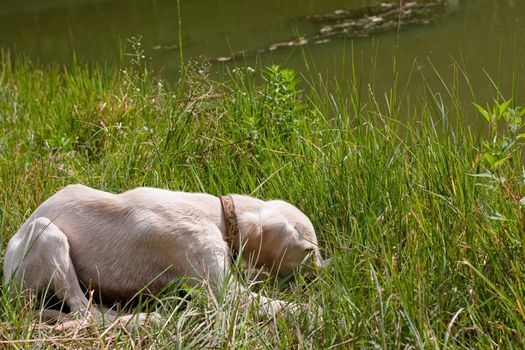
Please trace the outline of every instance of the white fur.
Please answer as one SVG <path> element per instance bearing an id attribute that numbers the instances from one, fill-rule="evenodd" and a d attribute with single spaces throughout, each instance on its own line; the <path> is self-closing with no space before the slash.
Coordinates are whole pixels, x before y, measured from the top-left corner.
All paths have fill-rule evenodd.
<path id="1" fill-rule="evenodd" d="M 139 188 L 120 194 L 112 194 L 80 185 L 69 185 L 41 204 L 8 243 L 4 264 L 4 276 L 7 281 L 35 290 L 49 288 L 74 311 L 85 309 L 89 302 L 80 287 L 80 283 L 108 298 L 130 298 L 139 292 L 158 293 L 170 281 L 183 277 L 192 286 L 207 280 L 213 292 L 218 292 L 229 270 L 230 250 L 224 239 L 227 233 L 219 198 L 208 194 L 176 192 L 152 188 Z M 294 206 L 282 201 L 264 201 L 241 195 L 233 195 L 239 228 L 239 237 L 232 243 L 234 251 L 242 251 L 243 261 L 282 276 L 289 274 L 300 265 L 308 254 L 312 253 L 317 263 L 321 263 L 315 232 L 310 220 Z M 269 301 L 273 312 L 276 301 Z"/>

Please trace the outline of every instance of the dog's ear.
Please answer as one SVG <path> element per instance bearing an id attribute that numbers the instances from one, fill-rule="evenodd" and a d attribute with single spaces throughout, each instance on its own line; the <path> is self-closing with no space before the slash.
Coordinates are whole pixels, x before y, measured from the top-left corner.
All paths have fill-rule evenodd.
<path id="1" fill-rule="evenodd" d="M 244 213 L 238 218 L 240 226 L 243 232 L 244 237 L 250 239 L 258 239 L 271 240 L 281 244 L 282 244 L 291 239 L 297 239 L 298 235 L 297 231 L 279 211 L 271 208 L 266 209 L 266 208 L 257 213 Z"/>

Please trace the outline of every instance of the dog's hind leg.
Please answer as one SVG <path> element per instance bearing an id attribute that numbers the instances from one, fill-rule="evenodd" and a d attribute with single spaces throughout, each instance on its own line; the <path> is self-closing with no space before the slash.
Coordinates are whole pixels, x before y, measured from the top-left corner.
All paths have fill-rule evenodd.
<path id="1" fill-rule="evenodd" d="M 12 281 L 15 286 L 36 291 L 44 291 L 48 289 L 67 304 L 72 312 L 80 310 L 87 310 L 89 306 L 88 300 L 81 289 L 69 252 L 69 244 L 66 236 L 50 219 L 43 217 L 30 218 L 13 237 L 8 244 L 4 264 L 4 275 L 7 283 Z"/>

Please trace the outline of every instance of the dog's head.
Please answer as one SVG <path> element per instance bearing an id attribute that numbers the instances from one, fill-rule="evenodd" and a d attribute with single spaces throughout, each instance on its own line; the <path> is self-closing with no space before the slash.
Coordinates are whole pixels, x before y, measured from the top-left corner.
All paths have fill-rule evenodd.
<path id="1" fill-rule="evenodd" d="M 319 250 L 318 243 L 314 228 L 308 217 L 293 205 L 283 201 L 267 201 L 258 213 L 241 213 L 238 218 L 241 235 L 241 244 L 243 248 L 243 259 L 252 262 L 257 267 L 263 267 L 280 276 L 285 276 L 289 275 L 303 264 L 313 268 L 322 267 L 323 264 Z"/>

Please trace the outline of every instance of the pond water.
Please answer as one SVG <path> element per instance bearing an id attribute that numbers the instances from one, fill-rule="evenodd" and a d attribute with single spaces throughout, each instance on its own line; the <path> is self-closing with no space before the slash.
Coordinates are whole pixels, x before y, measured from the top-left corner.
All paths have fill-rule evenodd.
<path id="1" fill-rule="evenodd" d="M 382 2 L 372 0 L 180 0 L 183 51 L 185 59 L 195 58 L 224 59 L 244 50 L 244 54 L 225 64 L 253 64 L 257 59 L 264 63 L 279 63 L 306 72 L 303 50 L 296 47 L 282 47 L 269 51 L 275 44 L 289 42 L 302 35 L 311 41 L 306 47 L 311 65 L 315 64 L 316 70 L 328 78 L 346 76 L 352 53 L 363 81 L 374 81 L 377 88 L 387 88 L 392 84 L 394 56 L 401 83 L 406 80 L 412 68 L 414 75 L 424 74 L 435 89 L 440 90 L 440 80 L 434 72 L 435 68 L 449 85 L 453 83 L 455 62 L 464 67 L 478 98 L 491 98 L 494 92 L 489 76 L 497 83 L 506 97 L 510 96 L 514 82 L 523 97 L 523 83 L 515 77 L 524 70 L 525 41 L 525 0 L 427 0 L 422 3 L 443 2 L 443 7 L 433 12 L 428 24 L 417 23 L 396 29 L 372 32 L 366 37 L 347 36 L 332 37 L 327 40 L 312 40 L 326 26 L 326 22 L 316 22 L 311 16 L 328 14 L 340 9 L 347 10 L 371 7 Z M 43 62 L 71 63 L 74 52 L 80 61 L 94 61 L 112 64 L 118 62 L 121 47 L 127 45 L 127 38 L 140 35 L 143 47 L 155 70 L 169 80 L 176 80 L 179 64 L 178 37 L 179 33 L 177 0 L 37 0 L 7 1 L 0 1 L 0 47 L 15 52 L 22 52 Z M 409 88 L 409 94 L 416 96 L 422 92 L 421 85 L 415 84 Z M 380 22 L 373 13 L 364 17 Z M 215 63 L 214 67 L 218 68 L 225 63 Z"/>

